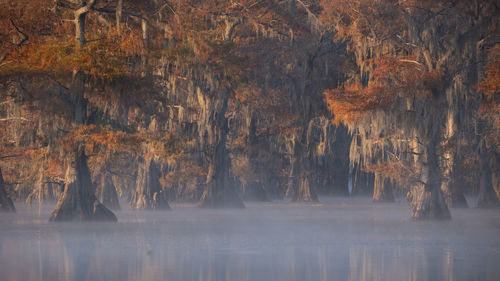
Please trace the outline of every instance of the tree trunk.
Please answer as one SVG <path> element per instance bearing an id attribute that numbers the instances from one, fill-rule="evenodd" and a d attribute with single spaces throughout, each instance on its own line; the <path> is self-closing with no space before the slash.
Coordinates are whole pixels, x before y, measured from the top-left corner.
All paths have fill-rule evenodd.
<path id="1" fill-rule="evenodd" d="M 123 0 L 118 0 L 116 10 L 116 23 L 118 35 L 121 35 L 121 20 L 122 16 Z"/>
<path id="2" fill-rule="evenodd" d="M 11 212 L 15 212 L 15 208 L 13 203 L 11 199 L 9 197 L 5 189 L 5 182 L 4 182 L 2 173 L 0 168 L 0 211 Z"/>
<path id="3" fill-rule="evenodd" d="M 361 170 L 360 165 L 356 164 L 352 169 L 352 189 L 351 194 L 354 195 L 373 195 L 374 178 L 374 174 L 372 173 Z"/>
<path id="4" fill-rule="evenodd" d="M 500 201 L 500 153 L 494 153 L 495 155 L 491 165 L 492 171 L 492 179 L 493 187 L 497 196 L 497 197 Z"/>
<path id="5" fill-rule="evenodd" d="M 112 180 L 111 176 L 105 172 L 103 172 L 100 179 L 98 188 L 96 194 L 100 202 L 104 204 L 104 205 L 112 210 L 120 210 L 119 198 Z"/>
<path id="6" fill-rule="evenodd" d="M 149 26 L 147 20 L 148 19 L 142 18 L 141 21 L 142 39 L 146 48 L 149 46 Z"/>
<path id="7" fill-rule="evenodd" d="M 226 17 L 224 21 L 225 25 L 224 27 L 224 31 L 223 40 L 226 41 L 231 41 L 235 27 L 240 23 L 239 20 L 235 19 L 231 19 L 228 17 Z"/>
<path id="8" fill-rule="evenodd" d="M 253 181 L 242 184 L 242 189 L 243 199 L 246 201 L 254 201 L 267 202 L 271 201 L 268 196 L 266 190 L 265 190 L 260 182 L 251 180 Z"/>
<path id="9" fill-rule="evenodd" d="M 74 159 L 67 169 L 65 181 L 65 188 L 56 208 L 51 215 L 50 221 L 84 221 L 93 220 L 116 221 L 116 217 L 112 212 L 99 202 L 95 196 L 95 188 L 91 181 L 91 175 L 87 163 L 87 158 L 85 154 L 85 145 L 78 143 L 81 141 L 77 140 L 74 151 Z M 74 122 L 77 127 L 87 123 L 87 101 L 84 97 L 84 88 L 85 77 L 82 72 L 77 72 L 74 77 L 71 89 L 71 96 L 74 107 Z"/>
<path id="10" fill-rule="evenodd" d="M 373 198 L 373 202 L 394 202 L 395 200 L 393 190 L 393 185 L 390 180 L 389 178 L 383 178 L 380 174 L 376 173 L 375 174 L 374 185 Z"/>
<path id="11" fill-rule="evenodd" d="M 420 182 L 415 185 L 409 193 L 408 199 L 411 201 L 412 209 L 412 219 L 451 219 L 450 213 L 442 194 L 441 187 L 441 174 L 436 153 L 436 145 L 438 142 L 434 140 L 427 144 L 425 148 L 424 159 L 420 159 L 421 173 Z"/>
<path id="12" fill-rule="evenodd" d="M 443 152 L 441 158 L 441 167 L 443 175 L 441 185 L 441 189 L 444 195 L 445 200 L 449 208 L 467 208 L 468 206 L 465 197 L 461 188 L 456 182 L 455 169 L 455 163 L 457 163 L 457 148 L 458 144 L 456 138 L 457 125 L 456 124 L 457 115 L 456 111 L 458 107 L 452 104 L 448 108 L 447 120 L 443 134 L 445 140 L 442 142 Z"/>
<path id="13" fill-rule="evenodd" d="M 497 197 L 493 188 L 492 176 L 492 172 L 491 168 L 489 164 L 489 159 L 488 150 L 486 145 L 486 141 L 483 139 L 480 144 L 479 151 L 479 167 L 480 171 L 479 186 L 479 196 L 477 206 L 481 208 L 498 207 L 500 204 L 498 197 Z"/>
<path id="14" fill-rule="evenodd" d="M 456 170 L 448 174 L 445 172 L 444 177 L 441 185 L 441 189 L 443 193 L 444 198 L 449 208 L 468 208 L 468 204 L 464 194 L 462 185 L 460 184 L 458 179 L 458 175 L 456 175 Z M 454 157 L 451 154 L 450 157 Z"/>
<path id="15" fill-rule="evenodd" d="M 290 168 L 288 185 L 286 193 L 286 196 L 293 201 L 314 202 L 318 202 L 318 197 L 314 189 L 310 184 L 310 170 L 307 164 L 311 162 L 306 156 L 310 153 L 304 153 L 301 148 L 303 144 L 295 140 L 291 140 L 289 146 L 288 151 L 290 155 Z"/>
<path id="16" fill-rule="evenodd" d="M 76 39 L 80 46 L 84 46 L 86 44 L 85 31 L 85 23 L 86 13 L 82 13 L 80 14 L 76 14 L 75 17 L 75 35 Z"/>
<path id="17" fill-rule="evenodd" d="M 139 161 L 139 167 L 136 182 L 136 189 L 133 193 L 130 202 L 131 206 L 136 209 L 148 209 L 169 210 L 170 208 L 168 201 L 168 195 L 166 190 L 163 190 L 159 181 L 160 177 L 160 171 L 153 159 L 146 160 L 141 158 Z"/>
<path id="18" fill-rule="evenodd" d="M 255 118 L 250 110 L 247 107 L 245 111 L 246 117 L 246 127 L 247 133 L 246 142 L 247 150 L 246 155 L 242 156 L 248 160 L 249 164 L 249 171 L 247 173 L 252 175 L 251 177 L 243 182 L 240 179 L 241 193 L 244 201 L 255 201 L 268 202 L 270 199 L 264 186 L 267 179 L 264 173 L 269 172 L 266 168 L 262 169 L 262 163 L 259 163 L 258 156 L 260 150 L 255 148 L 258 144 L 258 139 L 256 133 L 256 122 Z M 256 178 L 258 174 L 260 177 Z"/>
<path id="19" fill-rule="evenodd" d="M 217 97 L 222 104 L 217 112 L 215 112 L 214 121 L 216 134 L 218 135 L 217 141 L 214 152 L 211 158 L 207 178 L 207 186 L 199 202 L 198 206 L 208 208 L 244 208 L 243 202 L 239 197 L 229 179 L 230 162 L 229 155 L 226 146 L 228 130 L 228 124 L 227 119 L 225 116 L 227 109 L 228 98 L 226 94 L 222 94 L 222 96 Z"/>
<path id="20" fill-rule="evenodd" d="M 85 31 L 85 21 L 87 13 L 92 9 L 95 4 L 96 4 L 97 0 L 89 0 L 88 2 L 84 1 L 80 1 L 80 8 L 74 11 L 74 15 L 75 19 L 74 18 L 75 26 L 75 37 L 80 46 L 84 46 L 86 44 Z"/>
<path id="21" fill-rule="evenodd" d="M 442 185 L 441 188 L 443 192 L 445 200 L 449 208 L 468 208 L 468 204 L 463 191 L 462 187 L 453 179 L 451 179 L 449 183 Z"/>
<path id="22" fill-rule="evenodd" d="M 91 182 L 91 176 L 83 146 L 79 146 L 75 152 L 75 161 L 67 169 L 65 180 L 65 190 L 56 208 L 50 216 L 50 221 L 116 221 L 117 219 L 115 215 L 97 200 L 94 194 L 95 190 Z"/>
<path id="23" fill-rule="evenodd" d="M 228 208 L 245 208 L 243 203 L 236 193 L 234 189 L 230 184 L 228 172 L 230 162 L 224 141 L 217 144 L 214 155 L 210 164 L 209 165 L 209 169 L 207 177 L 207 186 L 200 200 L 199 205 L 201 207 L 216 208 L 221 207 Z"/>

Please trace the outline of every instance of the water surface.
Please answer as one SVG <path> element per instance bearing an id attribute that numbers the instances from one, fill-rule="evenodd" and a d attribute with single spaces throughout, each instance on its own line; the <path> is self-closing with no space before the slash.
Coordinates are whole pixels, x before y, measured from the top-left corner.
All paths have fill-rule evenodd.
<path id="1" fill-rule="evenodd" d="M 452 210 L 453 220 L 448 222 L 417 222 L 409 220 L 409 209 L 405 203 L 385 204 L 372 204 L 369 199 L 338 199 L 322 198 L 320 204 L 262 203 L 247 203 L 247 208 L 242 210 L 214 210 L 200 209 L 188 204 L 172 204 L 172 211 L 132 211 L 122 204 L 124 210 L 116 212 L 119 223 L 48 223 L 47 219 L 54 205 L 44 205 L 42 209 L 17 203 L 17 214 L 0 214 L 0 280 L 25 280 L 104 280 L 108 281 L 149 280 L 189 281 L 194 280 L 220 281 L 239 280 L 271 281 L 343 280 L 358 281 L 379 280 L 383 281 L 474 280 L 500 280 L 500 210 L 460 209 Z"/>

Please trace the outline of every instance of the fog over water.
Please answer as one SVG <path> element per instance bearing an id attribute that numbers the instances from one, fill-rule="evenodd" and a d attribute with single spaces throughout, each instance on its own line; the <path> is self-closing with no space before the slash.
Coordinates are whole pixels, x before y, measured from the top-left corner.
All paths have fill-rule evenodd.
<path id="1" fill-rule="evenodd" d="M 217 210 L 201 209 L 189 204 L 172 204 L 172 211 L 132 211 L 122 204 L 123 210 L 115 212 L 119 221 L 115 223 L 48 223 L 48 217 L 55 205 L 44 205 L 42 209 L 17 203 L 17 214 L 0 214 L 0 280 L 31 280 L 201 280 L 220 281 L 235 280 L 276 281 L 311 280 L 380 280 L 411 281 L 442 280 L 500 280 L 500 213 L 498 209 L 487 210 L 475 209 L 452 209 L 452 221 L 413 221 L 409 219 L 409 209 L 405 202 L 390 204 L 372 204 L 369 198 L 356 199 L 320 198 L 321 203 L 313 204 L 271 203 L 247 203 L 247 208 L 240 210 Z"/>

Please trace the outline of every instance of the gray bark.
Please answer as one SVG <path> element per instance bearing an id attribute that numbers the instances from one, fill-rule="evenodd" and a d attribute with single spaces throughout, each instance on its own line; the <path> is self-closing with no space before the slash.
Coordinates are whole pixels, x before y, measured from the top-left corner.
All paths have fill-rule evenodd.
<path id="1" fill-rule="evenodd" d="M 112 212 L 99 202 L 95 196 L 95 188 L 91 181 L 91 176 L 89 168 L 87 164 L 87 158 L 85 154 L 85 145 L 80 143 L 79 140 L 75 140 L 74 155 L 75 158 L 68 167 L 66 172 L 64 192 L 59 200 L 56 208 L 51 215 L 50 221 L 89 221 L 93 220 L 114 221 L 118 220 Z M 74 106 L 74 122 L 76 126 L 87 124 L 87 101 L 84 97 L 84 83 L 85 77 L 82 72 L 77 72 L 74 77 L 71 89 L 71 101 Z"/>
<path id="2" fill-rule="evenodd" d="M 15 212 L 15 208 L 13 203 L 11 199 L 9 197 L 5 189 L 5 182 L 4 182 L 2 173 L 0 168 L 0 211 L 9 212 Z"/>
<path id="3" fill-rule="evenodd" d="M 149 45 L 149 26 L 147 21 L 144 17 L 143 19 L 142 17 L 141 22 L 142 38 L 146 47 L 150 46 Z"/>
<path id="4" fill-rule="evenodd" d="M 120 210 L 119 198 L 112 180 L 111 176 L 105 172 L 103 172 L 99 181 L 99 185 L 97 185 L 96 195 L 100 202 L 104 204 L 104 205 L 112 210 Z"/>
<path id="5" fill-rule="evenodd" d="M 121 20 L 122 16 L 123 0 L 118 0 L 116 10 L 116 21 L 117 31 L 120 36 L 121 34 Z"/>
<path id="6" fill-rule="evenodd" d="M 214 152 L 209 163 L 209 168 L 207 178 L 207 186 L 198 204 L 199 207 L 210 208 L 244 208 L 243 202 L 239 197 L 234 187 L 231 183 L 229 176 L 230 164 L 229 154 L 226 146 L 228 130 L 228 121 L 225 115 L 227 110 L 228 102 L 228 98 L 226 94 L 222 92 L 221 96 L 217 97 L 218 101 L 222 103 L 217 112 L 215 112 L 214 116 L 215 131 L 218 136 Z"/>
<path id="7" fill-rule="evenodd" d="M 153 159 L 141 159 L 139 161 L 139 167 L 136 182 L 136 188 L 131 197 L 130 204 L 134 209 L 146 209 L 169 210 L 170 208 L 168 201 L 168 195 L 166 190 L 163 190 L 159 181 L 160 177 L 160 171 Z"/>
<path id="8" fill-rule="evenodd" d="M 425 148 L 424 159 L 419 160 L 422 167 L 422 172 L 420 182 L 415 185 L 409 193 L 408 199 L 411 201 L 412 209 L 412 218 L 417 220 L 424 219 L 439 219 L 444 220 L 451 219 L 451 215 L 442 194 L 441 187 L 441 174 L 436 153 L 436 147 L 437 141 L 431 141 Z"/>
<path id="9" fill-rule="evenodd" d="M 80 8 L 75 11 L 74 13 L 75 19 L 74 18 L 75 24 L 75 35 L 76 39 L 80 46 L 84 46 L 86 44 L 85 29 L 85 21 L 87 13 L 90 12 L 94 5 L 96 4 L 97 0 L 88 0 L 88 2 L 84 1 L 80 1 Z"/>
<path id="10" fill-rule="evenodd" d="M 235 27 L 240 23 L 240 21 L 236 19 L 231 19 L 228 17 L 227 17 L 224 22 L 225 22 L 224 35 L 223 40 L 226 41 L 231 41 Z"/>
<path id="11" fill-rule="evenodd" d="M 91 176 L 83 146 L 80 146 L 75 153 L 76 160 L 67 169 L 65 180 L 65 190 L 56 208 L 50 216 L 50 221 L 117 221 L 116 216 L 96 199 L 94 194 L 95 190 L 91 182 Z"/>
<path id="12" fill-rule="evenodd" d="M 261 167 L 257 164 L 258 160 L 258 149 L 253 148 L 258 145 L 258 139 L 256 133 L 256 121 L 254 116 L 252 112 L 247 108 L 244 114 L 246 114 L 246 118 L 245 123 L 247 131 L 246 144 L 248 148 L 248 151 L 246 156 L 250 163 L 249 172 L 253 175 L 263 175 L 268 171 L 261 171 Z M 257 178 L 259 179 L 252 178 L 248 180 L 241 184 L 241 191 L 243 200 L 248 201 L 271 201 L 264 186 L 266 179 L 262 177 Z"/>
<path id="13" fill-rule="evenodd" d="M 395 201 L 393 189 L 393 185 L 390 180 L 389 178 L 383 178 L 380 174 L 376 173 L 375 176 L 374 182 L 373 201 L 376 202 L 393 202 Z"/>
<path id="14" fill-rule="evenodd" d="M 310 153 L 303 150 L 303 144 L 293 139 L 289 142 L 290 166 L 289 179 L 286 194 L 286 196 L 293 201 L 316 202 L 319 200 L 313 186 L 310 185 L 311 175 L 309 164 L 311 161 L 309 158 Z"/>
<path id="15" fill-rule="evenodd" d="M 486 141 L 483 139 L 480 144 L 479 151 L 479 167 L 480 171 L 479 182 L 479 196 L 477 206 L 481 208 L 497 207 L 500 206 L 500 202 L 495 193 L 493 186 L 492 176 L 492 172 L 491 168 L 489 164 L 489 159 L 488 150 L 486 145 Z"/>

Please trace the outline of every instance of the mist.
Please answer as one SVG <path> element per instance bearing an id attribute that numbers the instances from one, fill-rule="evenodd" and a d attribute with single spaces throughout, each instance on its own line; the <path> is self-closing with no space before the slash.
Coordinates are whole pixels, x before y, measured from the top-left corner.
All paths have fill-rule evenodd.
<path id="1" fill-rule="evenodd" d="M 413 221 L 408 218 L 408 204 L 400 202 L 388 204 L 372 203 L 370 198 L 321 198 L 321 203 L 250 203 L 242 210 L 202 209 L 190 204 L 172 203 L 172 211 L 134 211 L 126 207 L 116 213 L 118 223 L 51 223 L 46 220 L 54 206 L 45 203 L 40 210 L 37 206 L 17 205 L 17 214 L 0 215 L 0 269 L 2 280 L 80 280 L 210 280 L 214 281 L 235 280 L 346 280 L 422 280 L 498 280 L 500 253 L 500 227 L 497 210 L 467 209 L 453 209 L 453 221 Z"/>

